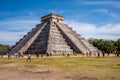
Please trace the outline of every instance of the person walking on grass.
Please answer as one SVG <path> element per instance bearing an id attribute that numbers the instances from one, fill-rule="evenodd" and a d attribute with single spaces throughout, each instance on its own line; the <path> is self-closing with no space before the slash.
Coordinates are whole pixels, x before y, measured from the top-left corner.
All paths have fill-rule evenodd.
<path id="1" fill-rule="evenodd" d="M 31 56 L 29 52 L 28 55 L 27 62 L 30 61 L 31 63 Z"/>

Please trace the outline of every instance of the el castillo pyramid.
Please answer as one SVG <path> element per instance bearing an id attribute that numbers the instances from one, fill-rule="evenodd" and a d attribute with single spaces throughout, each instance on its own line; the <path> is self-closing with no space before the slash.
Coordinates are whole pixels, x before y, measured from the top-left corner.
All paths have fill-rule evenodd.
<path id="1" fill-rule="evenodd" d="M 28 35 L 26 35 L 11 48 L 10 53 L 16 53 L 18 52 L 23 53 L 27 53 L 27 52 L 32 53 L 47 54 L 45 53 L 52 54 L 56 54 L 71 53 L 69 54 L 74 53 L 88 53 L 90 52 L 95 53 L 99 50 L 96 48 L 86 40 L 83 38 L 69 27 L 68 25 L 64 23 L 64 17 L 59 15 L 54 14 L 51 14 L 41 17 L 41 24 L 36 25 L 36 27 L 31 30 L 31 31 L 26 34 Z"/>

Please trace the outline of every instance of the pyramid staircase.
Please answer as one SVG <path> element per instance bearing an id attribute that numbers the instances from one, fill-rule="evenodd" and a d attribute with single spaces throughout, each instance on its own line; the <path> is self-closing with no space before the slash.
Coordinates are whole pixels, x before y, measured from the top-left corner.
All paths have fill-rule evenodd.
<path id="1" fill-rule="evenodd" d="M 21 53 L 25 52 L 28 48 L 33 42 L 42 30 L 45 26 L 47 23 L 45 23 L 43 24 L 37 25 L 36 28 L 33 28 L 30 33 L 29 31 L 28 34 L 23 37 L 23 39 L 19 39 L 21 40 L 15 44 L 15 47 L 14 45 L 10 51 L 10 53 L 15 53 L 20 52 Z"/>

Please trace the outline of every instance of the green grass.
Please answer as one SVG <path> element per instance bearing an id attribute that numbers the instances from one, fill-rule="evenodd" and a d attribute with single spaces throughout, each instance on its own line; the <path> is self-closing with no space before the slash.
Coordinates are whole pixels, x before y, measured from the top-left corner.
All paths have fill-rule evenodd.
<path id="1" fill-rule="evenodd" d="M 23 69 L 23 70 L 31 68 L 38 67 L 39 65 L 43 65 L 48 67 L 55 68 L 59 70 L 69 72 L 73 74 L 74 75 L 82 75 L 87 77 L 96 78 L 100 80 L 120 80 L 120 57 L 113 57 L 97 58 L 94 57 L 94 58 L 77 57 L 62 57 L 60 58 L 34 58 L 33 57 L 32 62 L 26 62 L 26 59 L 22 58 L 18 59 L 12 59 L 8 60 L 7 58 L 0 59 L 0 65 L 4 64 L 15 63 L 19 63 L 23 66 L 18 69 Z"/>

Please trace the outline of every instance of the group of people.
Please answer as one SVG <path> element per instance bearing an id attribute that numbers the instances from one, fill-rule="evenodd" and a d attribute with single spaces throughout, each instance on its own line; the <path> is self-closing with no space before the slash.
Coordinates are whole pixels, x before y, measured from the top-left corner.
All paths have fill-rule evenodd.
<path id="1" fill-rule="evenodd" d="M 14 57 L 17 58 L 24 57 L 22 53 L 20 52 L 16 52 L 18 53 L 14 53 Z"/>
<path id="2" fill-rule="evenodd" d="M 91 55 L 98 57 L 102 56 L 103 57 L 107 56 L 105 55 L 109 56 L 111 54 L 109 53 L 104 53 L 106 52 L 100 50 L 96 53 L 92 52 L 88 52 L 84 54 L 83 52 L 83 56 L 87 55 L 85 56 L 89 57 L 93 56 Z M 116 57 L 120 56 L 120 52 L 113 52 L 115 53 L 111 53 L 113 56 L 118 56 Z"/>
<path id="3" fill-rule="evenodd" d="M 14 53 L 14 58 L 18 58 L 22 57 L 23 58 L 24 57 L 22 53 L 18 52 L 19 53 Z M 28 53 L 27 58 L 27 62 L 30 61 L 31 63 L 31 55 L 32 54 Z M 6 54 L 8 55 L 8 59 L 12 58 L 11 57 L 11 55 L 10 54 Z"/>
<path id="4" fill-rule="evenodd" d="M 106 53 L 99 50 L 98 53 L 95 53 L 91 52 L 83 54 L 83 56 L 89 57 L 93 55 L 97 57 L 103 56 L 104 58 L 106 54 L 109 56 L 109 53 Z M 24 53 L 18 52 L 14 54 L 15 59 L 16 58 L 18 58 L 22 57 L 23 58 L 24 57 L 23 54 Z M 31 63 L 31 53 L 28 53 L 27 56 L 27 62 L 30 61 Z M 120 56 L 120 52 L 116 52 L 112 55 L 119 56 Z M 45 55 L 37 53 L 36 56 L 36 57 L 40 57 L 38 56 L 41 55 L 41 58 Z M 67 56 L 67 57 L 71 55 L 69 54 L 67 54 L 63 53 L 63 56 Z M 47 52 L 46 57 L 48 56 L 52 56 L 52 53 L 48 54 Z M 8 55 L 8 59 L 12 58 L 11 57 L 9 53 Z M 75 56 L 77 55 L 75 54 L 74 54 Z"/>

